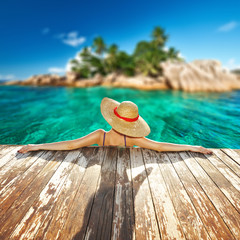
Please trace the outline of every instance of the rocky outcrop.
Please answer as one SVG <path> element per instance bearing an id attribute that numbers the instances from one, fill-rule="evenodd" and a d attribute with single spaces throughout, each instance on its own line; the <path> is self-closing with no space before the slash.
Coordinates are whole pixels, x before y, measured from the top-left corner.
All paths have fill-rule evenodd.
<path id="1" fill-rule="evenodd" d="M 89 79 L 76 79 L 74 83 L 73 82 L 72 86 L 79 87 L 89 87 L 98 85 L 102 85 L 101 84 L 103 80 L 103 78 L 100 74 L 96 74 L 93 78 Z"/>
<path id="2" fill-rule="evenodd" d="M 66 79 L 67 80 L 65 76 L 62 77 L 55 74 L 43 74 L 39 75 L 34 75 L 27 79 L 23 81 L 10 81 L 4 84 L 7 85 L 17 85 L 15 84 L 23 85 L 27 85 L 44 86 L 65 86 L 67 83 Z"/>
<path id="3" fill-rule="evenodd" d="M 143 90 L 166 89 L 168 88 L 165 82 L 165 78 L 163 77 L 153 78 L 146 76 L 141 75 L 137 75 L 133 77 L 128 77 L 124 75 L 108 75 L 102 83 L 102 85 L 107 86 L 122 87 L 126 87 L 139 89 Z"/>
<path id="4" fill-rule="evenodd" d="M 80 79 L 79 74 L 68 72 L 66 76 L 61 77 L 57 75 L 52 75 L 48 74 L 44 75 L 35 75 L 24 81 L 13 81 L 5 83 L 5 85 L 17 85 L 15 84 L 24 85 L 49 86 L 61 86 L 84 87 L 88 87 L 100 85 L 106 86 L 134 88 L 144 90 L 161 90 L 166 89 L 181 90 L 189 92 L 204 91 L 216 92 L 229 91 L 235 89 L 240 89 L 240 76 L 232 73 L 222 68 L 221 62 L 214 60 L 195 60 L 189 63 L 172 61 L 161 62 L 160 65 L 163 71 L 161 76 L 155 78 L 141 75 L 137 75 L 133 77 L 129 77 L 122 74 L 112 73 L 104 77 L 97 73 L 93 78 L 87 79 Z"/>
<path id="5" fill-rule="evenodd" d="M 168 61 L 159 63 L 163 70 L 163 75 L 166 79 L 167 84 L 171 89 L 180 90 L 191 92 L 200 91 L 210 91 L 214 92 L 229 91 L 235 89 L 240 89 L 240 80 L 238 76 L 222 68 L 221 62 L 214 60 L 195 60 L 189 63 L 183 63 Z"/>

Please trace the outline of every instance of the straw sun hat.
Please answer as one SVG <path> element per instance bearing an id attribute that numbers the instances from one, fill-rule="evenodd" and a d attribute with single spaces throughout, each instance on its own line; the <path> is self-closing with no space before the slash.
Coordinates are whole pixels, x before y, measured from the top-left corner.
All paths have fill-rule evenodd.
<path id="1" fill-rule="evenodd" d="M 112 99 L 106 97 L 102 99 L 101 106 L 101 112 L 104 118 L 112 127 L 112 128 L 121 133 L 129 136 L 136 137 L 142 137 L 147 136 L 150 132 L 150 128 L 143 118 L 139 116 L 138 109 L 137 105 L 130 101 L 124 101 L 120 103 Z"/>

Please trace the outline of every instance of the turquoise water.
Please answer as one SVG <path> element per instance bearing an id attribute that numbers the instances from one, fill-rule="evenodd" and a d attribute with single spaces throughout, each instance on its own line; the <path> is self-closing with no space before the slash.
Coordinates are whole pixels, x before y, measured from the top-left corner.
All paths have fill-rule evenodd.
<path id="1" fill-rule="evenodd" d="M 120 102 L 126 100 L 132 101 L 138 105 L 139 109 L 139 114 L 144 118 L 151 128 L 151 132 L 147 137 L 156 141 L 196 145 L 201 145 L 205 147 L 218 148 L 240 148 L 240 143 L 239 139 L 240 133 L 240 91 L 235 91 L 224 93 L 187 93 L 179 91 L 141 91 L 132 89 L 95 87 L 91 88 L 43 87 L 21 86 L 0 86 L 0 144 L 26 144 L 31 143 L 35 144 L 69 140 L 79 138 L 99 128 L 110 130 L 110 125 L 105 121 L 100 112 L 100 103 L 103 97 L 110 97 Z"/>

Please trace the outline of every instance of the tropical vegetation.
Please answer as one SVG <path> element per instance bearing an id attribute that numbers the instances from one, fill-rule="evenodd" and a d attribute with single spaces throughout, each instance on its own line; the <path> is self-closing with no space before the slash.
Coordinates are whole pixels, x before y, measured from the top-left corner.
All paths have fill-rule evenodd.
<path id="1" fill-rule="evenodd" d="M 71 66 L 72 66 L 71 70 L 76 73 L 83 78 L 88 78 L 92 77 L 97 73 L 101 74 L 102 76 L 106 76 L 107 74 L 115 72 L 120 74 L 124 74 L 128 76 L 133 76 L 136 74 L 142 74 L 154 77 L 162 75 L 162 70 L 159 63 L 166 60 L 170 59 L 178 61 L 186 61 L 179 56 L 179 52 L 173 46 L 167 49 L 165 45 L 170 36 L 165 33 L 165 31 L 162 27 L 156 26 L 152 32 L 151 37 L 151 41 L 142 41 L 138 42 L 132 54 L 127 53 L 119 50 L 118 46 L 114 44 L 107 46 L 102 37 L 99 36 L 94 39 L 92 46 L 83 48 L 79 55 L 80 60 L 74 59 L 70 60 Z"/>

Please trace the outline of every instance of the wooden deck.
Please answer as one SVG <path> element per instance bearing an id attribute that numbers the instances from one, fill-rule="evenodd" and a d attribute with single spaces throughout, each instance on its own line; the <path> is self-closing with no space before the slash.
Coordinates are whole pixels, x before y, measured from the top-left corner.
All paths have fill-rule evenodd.
<path id="1" fill-rule="evenodd" d="M 77 150 L 67 151 L 41 151 L 29 152 L 25 154 L 17 153 L 21 145 L 0 145 L 0 239 L 47 239 L 84 239 L 95 240 L 120 239 L 124 240 L 133 239 L 141 240 L 146 239 L 218 239 L 240 239 L 240 150 L 232 149 L 212 149 L 214 154 L 210 155 L 188 152 L 159 152 L 146 149 L 136 148 L 106 147 L 85 147 Z"/>

